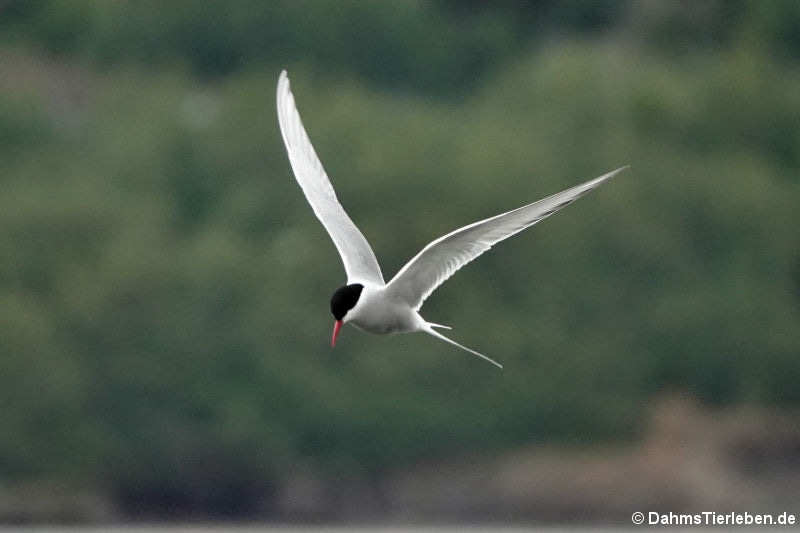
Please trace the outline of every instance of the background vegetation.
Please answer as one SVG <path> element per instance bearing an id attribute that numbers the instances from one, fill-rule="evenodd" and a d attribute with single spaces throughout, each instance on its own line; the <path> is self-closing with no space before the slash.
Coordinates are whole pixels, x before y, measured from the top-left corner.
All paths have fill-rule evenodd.
<path id="1" fill-rule="evenodd" d="M 0 485 L 6 488 L 43 481 L 102 489 L 125 512 L 246 517 L 266 505 L 286 477 L 301 468 L 327 476 L 377 478 L 385 471 L 450 456 L 497 453 L 537 442 L 568 446 L 629 441 L 640 432 L 643 406 L 657 392 L 675 387 L 715 404 L 755 403 L 788 407 L 800 404 L 800 4 L 792 1 L 619 2 L 320 2 L 111 2 L 40 0 L 0 2 Z M 377 338 L 348 329 L 332 352 L 328 298 L 345 278 L 334 248 L 294 182 L 276 124 L 274 90 L 280 68 L 288 68 L 302 117 L 344 204 L 373 245 L 388 277 L 430 239 L 461 225 L 509 209 L 629 163 L 632 168 L 606 186 L 466 268 L 427 301 L 424 316 L 455 327 L 452 336 L 504 362 L 504 372 L 426 337 Z"/>

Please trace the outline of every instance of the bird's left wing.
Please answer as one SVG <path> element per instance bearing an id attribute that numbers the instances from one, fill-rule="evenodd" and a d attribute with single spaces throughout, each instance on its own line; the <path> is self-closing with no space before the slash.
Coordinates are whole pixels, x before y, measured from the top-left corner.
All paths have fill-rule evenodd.
<path id="1" fill-rule="evenodd" d="M 308 201 L 317 217 L 326 229 L 334 243 L 343 261 L 349 283 L 369 282 L 383 287 L 384 281 L 379 265 L 372 249 L 363 235 L 349 217 L 339 202 L 327 175 L 309 139 L 297 110 L 287 74 L 285 70 L 280 73 L 277 89 L 277 110 L 280 128 L 294 174 Z"/>
<path id="2" fill-rule="evenodd" d="M 402 268 L 386 286 L 387 296 L 395 298 L 417 310 L 421 307 L 425 299 L 438 287 L 463 266 L 476 258 L 499 242 L 535 224 L 569 204 L 581 196 L 608 180 L 627 167 L 622 167 L 599 177 L 520 208 L 462 227 L 431 242 Z"/>

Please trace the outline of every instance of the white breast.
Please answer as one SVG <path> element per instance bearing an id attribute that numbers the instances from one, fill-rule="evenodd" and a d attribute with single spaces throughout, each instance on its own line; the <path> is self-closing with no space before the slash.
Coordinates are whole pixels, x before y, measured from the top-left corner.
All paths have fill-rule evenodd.
<path id="1" fill-rule="evenodd" d="M 362 291 L 356 306 L 347 313 L 344 318 L 344 323 L 350 323 L 363 330 L 372 333 L 380 334 L 403 333 L 419 331 L 424 321 L 416 312 L 403 302 L 387 298 L 384 287 L 377 287 L 366 285 Z"/>

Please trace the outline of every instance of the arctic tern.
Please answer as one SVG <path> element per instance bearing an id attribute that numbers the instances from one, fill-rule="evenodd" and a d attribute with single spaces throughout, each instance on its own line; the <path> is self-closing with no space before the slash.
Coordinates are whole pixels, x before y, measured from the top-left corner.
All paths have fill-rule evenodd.
<path id="1" fill-rule="evenodd" d="M 334 347 L 343 324 L 350 323 L 363 330 L 379 334 L 424 332 L 477 356 L 501 368 L 500 363 L 441 334 L 435 328 L 452 329 L 426 320 L 418 313 L 427 297 L 459 269 L 488 250 L 495 244 L 539 222 L 608 180 L 627 167 L 621 167 L 594 179 L 516 209 L 462 227 L 432 241 L 407 263 L 386 283 L 375 255 L 367 241 L 340 204 L 327 175 L 309 139 L 297 110 L 286 70 L 280 73 L 277 89 L 277 111 L 280 129 L 295 177 L 312 209 L 331 237 L 341 257 L 347 276 L 347 283 L 334 292 L 330 304 L 335 321 L 331 342 Z"/>

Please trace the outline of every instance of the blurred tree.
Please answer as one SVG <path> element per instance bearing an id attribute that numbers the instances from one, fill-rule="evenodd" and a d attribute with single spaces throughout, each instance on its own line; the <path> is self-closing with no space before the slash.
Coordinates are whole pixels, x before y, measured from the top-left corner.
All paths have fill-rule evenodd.
<path id="1" fill-rule="evenodd" d="M 587 443 L 632 438 L 647 397 L 674 386 L 716 403 L 751 402 L 798 405 L 800 256 L 796 227 L 800 152 L 800 90 L 797 3 L 747 1 L 690 3 L 638 2 L 374 2 L 110 2 L 37 0 L 3 2 L 0 13 L 0 257 L 0 412 L 0 476 L 6 484 L 46 478 L 109 488 L 129 514 L 207 511 L 243 517 L 268 507 L 283 479 L 300 468 L 333 476 L 371 476 L 424 459 L 507 449 L 532 442 Z M 388 275 L 429 240 L 459 225 L 509 209 L 625 163 L 634 168 L 613 183 L 458 273 L 424 308 L 429 318 L 456 326 L 456 336 L 507 363 L 503 374 L 422 337 L 382 339 L 347 332 L 336 352 L 329 351 L 327 298 L 343 277 L 336 253 L 292 179 L 272 109 L 277 71 L 288 64 L 305 123 L 344 204 L 375 247 Z"/>

